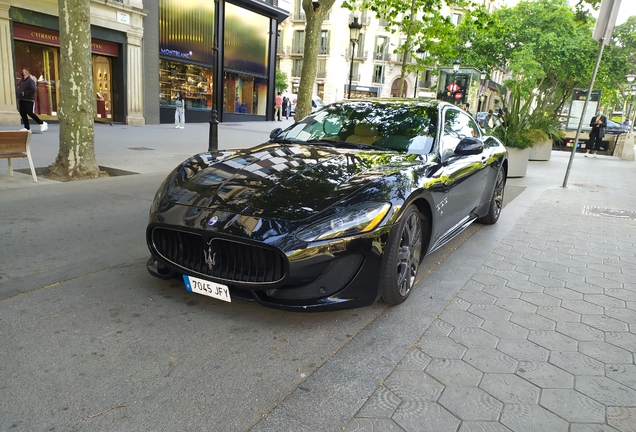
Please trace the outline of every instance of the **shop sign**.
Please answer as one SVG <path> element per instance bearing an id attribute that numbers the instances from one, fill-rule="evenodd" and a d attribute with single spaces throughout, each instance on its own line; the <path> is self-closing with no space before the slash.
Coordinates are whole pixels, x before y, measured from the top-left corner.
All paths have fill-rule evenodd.
<path id="1" fill-rule="evenodd" d="M 21 40 L 47 45 L 59 47 L 59 32 L 53 30 L 30 26 L 14 22 L 13 27 L 14 39 Z M 91 47 L 92 53 L 118 57 L 118 45 L 115 43 L 92 38 L 91 41 Z"/>

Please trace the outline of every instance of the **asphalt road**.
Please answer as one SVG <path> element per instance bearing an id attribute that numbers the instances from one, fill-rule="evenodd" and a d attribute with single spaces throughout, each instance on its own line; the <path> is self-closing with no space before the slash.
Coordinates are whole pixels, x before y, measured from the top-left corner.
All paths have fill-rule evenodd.
<path id="1" fill-rule="evenodd" d="M 149 276 L 144 266 L 148 255 L 144 237 L 148 211 L 155 190 L 164 175 L 144 174 L 6 190 L 0 198 L 0 345 L 0 430 L 31 431 L 201 431 L 287 430 L 290 417 L 303 419 L 294 430 L 338 430 L 345 424 L 461 286 L 462 270 L 441 282 L 430 274 L 469 238 L 484 228 L 474 224 L 459 238 L 426 259 L 419 276 L 425 278 L 404 306 L 389 308 L 380 303 L 367 308 L 339 312 L 298 314 L 267 309 L 253 303 L 238 300 L 228 303 L 186 292 L 182 284 Z M 474 265 L 462 261 L 467 275 L 480 260 L 476 253 Z"/>

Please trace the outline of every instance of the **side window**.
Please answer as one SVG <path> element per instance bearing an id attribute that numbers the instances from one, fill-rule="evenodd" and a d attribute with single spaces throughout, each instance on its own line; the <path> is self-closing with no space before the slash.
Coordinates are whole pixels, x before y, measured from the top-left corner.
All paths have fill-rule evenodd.
<path id="1" fill-rule="evenodd" d="M 441 146 L 440 151 L 443 160 L 452 156 L 458 143 L 464 138 L 469 137 L 481 137 L 480 129 L 473 119 L 464 113 L 451 108 L 445 110 L 444 114 L 443 129 L 441 139 Z"/>

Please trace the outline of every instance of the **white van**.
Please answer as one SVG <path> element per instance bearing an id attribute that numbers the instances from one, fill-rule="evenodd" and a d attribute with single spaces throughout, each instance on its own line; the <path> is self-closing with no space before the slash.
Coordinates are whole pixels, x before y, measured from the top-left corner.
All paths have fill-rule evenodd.
<path id="1" fill-rule="evenodd" d="M 287 97 L 291 104 L 290 112 L 293 116 L 295 114 L 297 101 L 297 94 L 285 93 L 281 96 Z M 317 96 L 312 96 L 312 112 L 313 112 L 321 108 L 325 105 L 321 98 Z"/>

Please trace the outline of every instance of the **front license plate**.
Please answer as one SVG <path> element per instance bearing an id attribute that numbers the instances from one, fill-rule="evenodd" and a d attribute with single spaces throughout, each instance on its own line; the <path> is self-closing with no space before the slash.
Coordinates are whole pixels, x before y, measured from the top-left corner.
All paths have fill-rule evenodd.
<path id="1" fill-rule="evenodd" d="M 187 290 L 196 293 L 208 296 L 231 303 L 229 289 L 227 286 L 186 275 L 183 275 L 184 282 Z"/>

